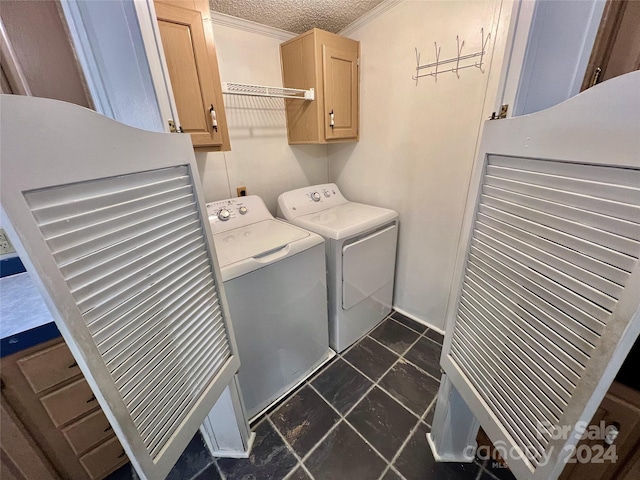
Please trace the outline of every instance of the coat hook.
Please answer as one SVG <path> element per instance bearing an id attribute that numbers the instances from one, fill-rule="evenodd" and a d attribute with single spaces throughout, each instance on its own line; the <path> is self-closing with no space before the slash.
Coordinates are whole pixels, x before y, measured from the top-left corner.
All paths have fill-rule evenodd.
<path id="1" fill-rule="evenodd" d="M 457 34 L 456 38 L 457 42 L 457 55 L 456 66 L 454 71 L 458 79 L 459 77 L 460 79 L 459 72 L 459 64 L 462 51 L 462 49 L 464 46 L 464 41 L 460 42 L 459 36 Z"/>
<path id="2" fill-rule="evenodd" d="M 433 75 L 436 82 L 437 82 L 438 69 L 439 65 L 440 48 L 437 46 L 437 42 L 434 42 L 435 52 L 436 57 L 435 68 L 435 72 L 431 75 Z"/>
<path id="3" fill-rule="evenodd" d="M 437 83 L 437 75 L 448 72 L 454 72 L 459 79 L 460 77 L 459 70 L 467 68 L 478 68 L 485 74 L 484 63 L 484 56 L 487 52 L 486 49 L 491 37 L 491 33 L 487 34 L 485 38 L 484 28 L 481 28 L 482 50 L 467 54 L 462 53 L 465 46 L 465 41 L 461 39 L 459 35 L 456 35 L 457 49 L 457 56 L 444 60 L 440 60 L 441 47 L 434 41 L 435 61 L 427 64 L 420 64 L 420 53 L 417 47 L 415 48 L 416 64 L 416 74 L 411 76 L 415 80 L 417 85 L 420 77 L 432 76 Z M 444 70 L 440 68 L 446 64 L 456 64 L 452 67 Z M 473 60 L 480 56 L 479 63 Z M 426 69 L 433 69 L 431 72 Z M 421 73 L 424 69 L 425 73 Z M 464 62 L 461 67 L 461 62 Z"/>
<path id="4" fill-rule="evenodd" d="M 477 65 L 481 72 L 485 74 L 485 69 L 482 68 L 483 64 L 483 58 L 486 51 L 486 47 L 491 35 L 490 31 L 485 40 L 484 33 L 484 28 L 481 28 L 482 46 L 482 48 L 480 56 L 480 63 Z"/>

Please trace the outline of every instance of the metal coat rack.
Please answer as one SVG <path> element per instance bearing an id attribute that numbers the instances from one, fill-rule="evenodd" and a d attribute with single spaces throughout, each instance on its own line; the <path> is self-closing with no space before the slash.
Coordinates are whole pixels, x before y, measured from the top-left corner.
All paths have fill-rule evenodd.
<path id="1" fill-rule="evenodd" d="M 491 36 L 490 32 L 485 39 L 484 31 L 484 28 L 481 29 L 482 47 L 481 51 L 469 54 L 462 55 L 462 51 L 465 44 L 464 40 L 461 42 L 459 36 L 456 36 L 457 46 L 457 56 L 446 60 L 440 60 L 440 47 L 434 41 L 436 62 L 420 65 L 420 54 L 415 47 L 416 59 L 416 74 L 411 77 L 418 85 L 419 78 L 432 76 L 437 83 L 437 76 L 444 73 L 451 72 L 455 73 L 458 79 L 460 77 L 459 70 L 475 67 L 479 69 L 482 73 L 486 72 L 483 68 L 484 55 L 486 54 L 486 47 Z M 442 65 L 450 64 L 455 62 L 456 66 L 445 70 L 438 69 Z M 476 61 L 472 64 L 466 64 L 464 61 L 479 57 L 479 62 Z M 421 73 L 421 71 L 435 67 L 435 69 L 428 73 Z"/>

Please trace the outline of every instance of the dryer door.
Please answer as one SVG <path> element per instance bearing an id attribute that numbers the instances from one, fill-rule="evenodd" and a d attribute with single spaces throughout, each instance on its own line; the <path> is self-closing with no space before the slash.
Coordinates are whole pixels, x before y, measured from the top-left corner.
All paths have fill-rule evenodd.
<path id="1" fill-rule="evenodd" d="M 395 267 L 397 236 L 397 224 L 394 223 L 386 228 L 378 231 L 355 242 L 344 246 L 342 250 L 343 264 L 342 306 L 346 311 L 371 295 L 390 282 L 393 282 Z"/>

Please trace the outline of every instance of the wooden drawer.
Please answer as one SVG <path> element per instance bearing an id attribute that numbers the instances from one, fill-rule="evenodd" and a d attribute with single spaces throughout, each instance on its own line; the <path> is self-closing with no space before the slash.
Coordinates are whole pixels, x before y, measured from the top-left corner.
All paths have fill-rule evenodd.
<path id="1" fill-rule="evenodd" d="M 114 437 L 98 447 L 84 455 L 79 459 L 91 479 L 98 479 L 102 478 L 115 469 L 129 460 L 115 435 Z"/>
<path id="2" fill-rule="evenodd" d="M 113 435 L 113 431 L 109 423 L 102 410 L 99 410 L 90 414 L 76 422 L 62 429 L 63 434 L 71 447 L 76 454 L 80 454 L 92 448 L 100 442 Z"/>
<path id="3" fill-rule="evenodd" d="M 81 373 L 67 345 L 63 342 L 47 349 L 41 351 L 17 361 L 20 370 L 35 393 L 41 392 Z"/>
<path id="4" fill-rule="evenodd" d="M 44 408 L 55 426 L 59 427 L 73 420 L 98 407 L 98 403 L 89 386 L 85 379 L 83 378 L 52 393 L 41 398 L 40 400 Z"/>

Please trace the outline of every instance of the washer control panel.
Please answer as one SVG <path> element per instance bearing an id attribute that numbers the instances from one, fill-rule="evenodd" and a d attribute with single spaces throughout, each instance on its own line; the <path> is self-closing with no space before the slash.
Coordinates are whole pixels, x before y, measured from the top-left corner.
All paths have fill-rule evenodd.
<path id="1" fill-rule="evenodd" d="M 289 191 L 280 195 L 278 199 L 278 216 L 287 219 L 291 219 L 301 215 L 313 213 L 333 207 L 347 202 L 335 184 L 322 184 Z"/>
<path id="2" fill-rule="evenodd" d="M 318 186 L 314 187 L 309 187 L 311 190 L 306 194 L 312 202 L 322 202 L 327 201 L 324 199 L 329 199 L 333 196 L 337 195 L 336 188 L 332 188 L 327 186 Z"/>
<path id="3" fill-rule="evenodd" d="M 273 217 L 260 197 L 255 195 L 233 198 L 211 202 L 206 204 L 207 212 L 210 225 L 214 234 L 269 219 L 273 219 Z"/>

